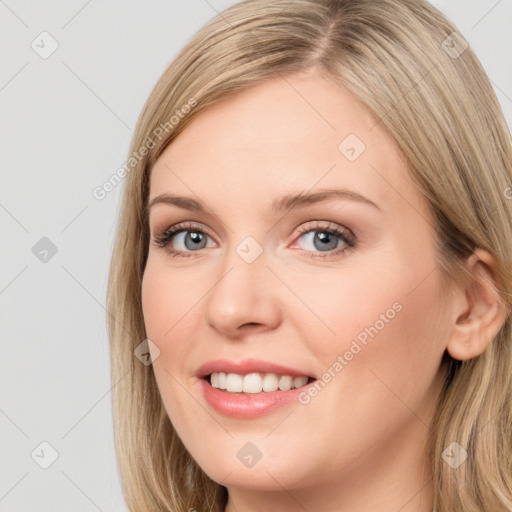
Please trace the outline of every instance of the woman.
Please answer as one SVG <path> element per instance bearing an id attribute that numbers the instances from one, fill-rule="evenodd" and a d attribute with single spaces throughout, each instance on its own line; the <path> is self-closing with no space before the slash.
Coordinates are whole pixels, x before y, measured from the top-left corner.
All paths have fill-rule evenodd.
<path id="1" fill-rule="evenodd" d="M 110 272 L 108 301 L 116 446 L 127 504 L 132 511 L 372 510 L 409 512 L 503 511 L 512 509 L 511 446 L 512 388 L 511 357 L 512 149 L 509 131 L 493 91 L 477 58 L 450 22 L 424 0 L 252 0 L 235 4 L 205 26 L 183 49 L 156 84 L 137 123 Z"/>

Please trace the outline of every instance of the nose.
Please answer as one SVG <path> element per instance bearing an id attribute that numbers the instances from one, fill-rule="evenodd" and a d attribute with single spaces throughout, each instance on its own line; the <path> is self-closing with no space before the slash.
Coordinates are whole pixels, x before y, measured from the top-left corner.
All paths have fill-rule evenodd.
<path id="1" fill-rule="evenodd" d="M 279 283 L 274 274 L 267 266 L 267 260 L 264 252 L 254 261 L 248 262 L 233 249 L 226 259 L 210 292 L 205 299 L 205 314 L 208 325 L 224 337 L 239 338 L 248 334 L 265 332 L 276 328 L 281 323 L 281 311 L 280 302 L 278 297 Z"/>

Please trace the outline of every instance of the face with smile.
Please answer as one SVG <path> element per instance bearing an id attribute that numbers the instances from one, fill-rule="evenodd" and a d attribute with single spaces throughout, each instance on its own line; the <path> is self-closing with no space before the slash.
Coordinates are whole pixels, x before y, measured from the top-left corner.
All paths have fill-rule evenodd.
<path id="1" fill-rule="evenodd" d="M 273 504 L 281 493 L 283 504 L 293 502 L 283 488 L 293 492 L 295 499 L 318 510 L 323 499 L 364 510 L 376 495 L 383 510 L 410 502 L 402 511 L 420 510 L 418 491 L 430 480 L 420 461 L 441 383 L 440 362 L 447 343 L 451 315 L 449 285 L 437 263 L 434 222 L 425 200 L 413 186 L 408 170 L 392 138 L 342 87 L 314 72 L 270 80 L 229 97 L 201 112 L 164 151 L 151 170 L 149 223 L 151 238 L 142 287 L 142 303 L 147 336 L 160 351 L 153 364 L 161 397 L 173 425 L 190 454 L 212 479 L 228 487 L 231 499 L 262 491 L 273 491 Z M 221 372 L 256 373 L 309 377 L 308 383 L 298 390 L 245 393 L 216 390 L 202 375 Z M 229 380 L 234 390 L 240 381 L 236 375 Z M 154 240 L 167 232 L 166 244 Z"/>

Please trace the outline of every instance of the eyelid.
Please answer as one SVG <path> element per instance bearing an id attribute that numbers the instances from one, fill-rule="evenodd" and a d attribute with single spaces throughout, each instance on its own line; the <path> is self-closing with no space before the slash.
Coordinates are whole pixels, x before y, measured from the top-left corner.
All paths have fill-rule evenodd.
<path id="1" fill-rule="evenodd" d="M 212 236 L 208 228 L 203 224 L 196 221 L 184 221 L 168 225 L 166 223 L 165 227 L 161 228 L 155 229 L 153 235 L 152 233 L 153 240 L 157 241 L 164 238 L 167 235 L 174 236 L 182 232 L 191 231 L 189 232 L 199 231 L 204 233 L 213 240 L 217 243 L 214 236 Z"/>
<path id="2" fill-rule="evenodd" d="M 309 251 L 303 248 L 302 250 L 308 258 L 313 259 L 319 258 L 323 259 L 330 258 L 334 258 L 339 256 L 343 253 L 348 250 L 354 249 L 358 243 L 358 240 L 355 234 L 348 228 L 340 224 L 334 223 L 330 221 L 314 220 L 316 221 L 310 221 L 299 227 L 299 233 L 294 240 L 292 247 L 294 247 L 298 239 L 307 234 L 314 232 L 326 232 L 338 238 L 345 245 L 329 251 Z M 327 225 L 320 224 L 325 221 Z"/>

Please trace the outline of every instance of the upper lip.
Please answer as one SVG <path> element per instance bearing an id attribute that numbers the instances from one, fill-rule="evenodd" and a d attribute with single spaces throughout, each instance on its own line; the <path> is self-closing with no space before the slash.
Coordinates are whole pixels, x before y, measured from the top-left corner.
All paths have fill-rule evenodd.
<path id="1" fill-rule="evenodd" d="M 224 359 L 210 361 L 205 363 L 198 368 L 195 375 L 201 379 L 212 373 L 216 372 L 235 373 L 244 375 L 250 373 L 273 373 L 283 375 L 288 375 L 294 377 L 304 376 L 316 378 L 308 372 L 262 360 L 251 359 L 247 359 L 237 362 Z"/>

